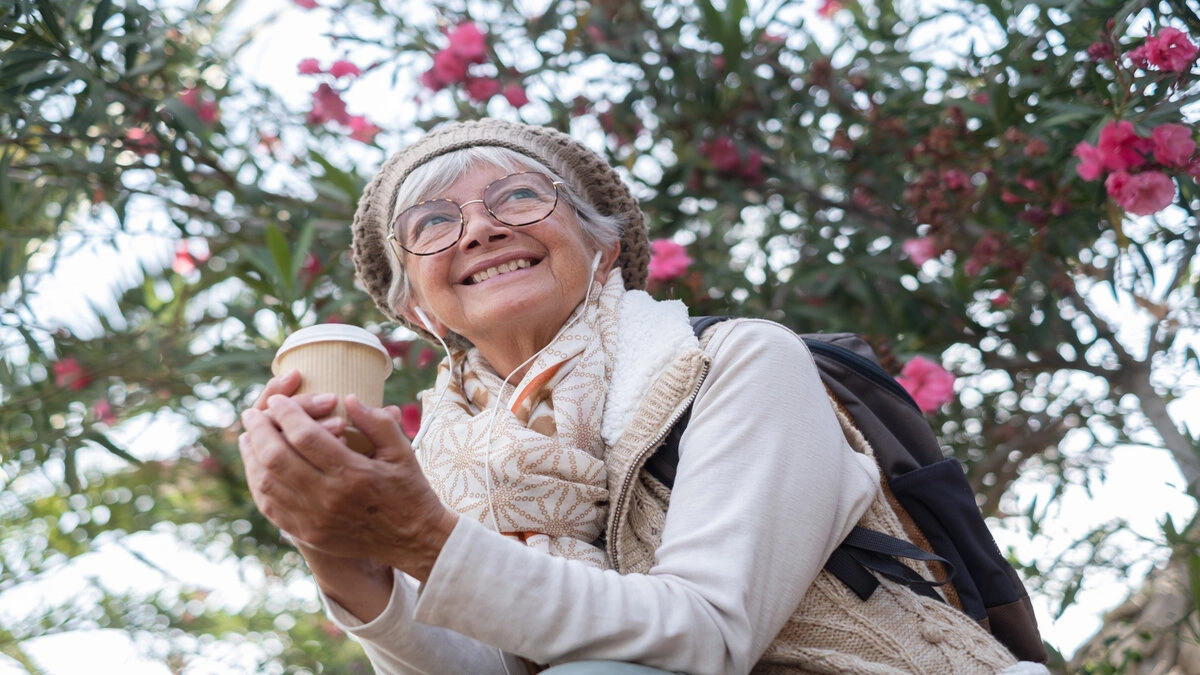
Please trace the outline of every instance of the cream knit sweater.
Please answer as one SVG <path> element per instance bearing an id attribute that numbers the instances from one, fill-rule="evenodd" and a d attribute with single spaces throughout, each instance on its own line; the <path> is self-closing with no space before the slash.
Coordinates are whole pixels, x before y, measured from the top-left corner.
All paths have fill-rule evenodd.
<path id="1" fill-rule="evenodd" d="M 718 327 L 704 353 L 699 352 L 681 306 L 653 302 L 637 291 L 622 307 L 622 329 L 630 344 L 609 399 L 641 403 L 605 413 L 604 437 L 611 442 L 609 551 L 616 571 L 591 568 L 533 551 L 461 518 L 423 589 L 398 572 L 387 610 L 365 625 L 326 598 L 331 618 L 362 642 L 378 673 L 519 673 L 524 665 L 512 653 L 543 663 L 590 659 L 634 661 L 672 671 L 701 674 L 761 672 L 995 673 L 1016 661 L 984 631 L 958 612 L 886 583 L 865 604 L 821 570 L 824 560 L 860 517 L 882 530 L 893 526 L 879 497 L 878 472 L 871 458 L 851 448 L 803 343 L 787 329 L 765 321 L 728 322 Z M 683 437 L 675 490 L 669 493 L 637 470 L 694 391 L 693 417 Z M 651 328 L 657 337 L 648 344 L 637 332 Z"/>

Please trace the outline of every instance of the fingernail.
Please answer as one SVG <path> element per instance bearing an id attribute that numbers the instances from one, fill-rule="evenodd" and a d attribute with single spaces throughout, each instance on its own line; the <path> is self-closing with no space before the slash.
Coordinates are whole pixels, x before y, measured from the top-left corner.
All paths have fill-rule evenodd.
<path id="1" fill-rule="evenodd" d="M 336 401 L 338 395 L 331 393 L 323 393 L 313 396 L 313 402 L 318 405 L 327 405 Z"/>

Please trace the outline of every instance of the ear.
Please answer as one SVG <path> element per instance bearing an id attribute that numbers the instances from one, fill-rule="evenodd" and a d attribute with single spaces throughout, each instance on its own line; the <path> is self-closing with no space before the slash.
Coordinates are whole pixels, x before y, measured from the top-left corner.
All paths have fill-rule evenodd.
<path id="1" fill-rule="evenodd" d="M 602 249 L 602 253 L 600 263 L 594 276 L 594 280 L 602 283 L 606 282 L 611 271 L 619 256 L 621 248 L 619 239 L 613 246 L 608 249 Z"/>
<path id="2" fill-rule="evenodd" d="M 401 315 L 414 326 L 420 327 L 444 339 L 449 329 L 430 311 L 426 308 L 421 308 L 418 299 L 413 298 L 408 305 L 401 310 Z"/>

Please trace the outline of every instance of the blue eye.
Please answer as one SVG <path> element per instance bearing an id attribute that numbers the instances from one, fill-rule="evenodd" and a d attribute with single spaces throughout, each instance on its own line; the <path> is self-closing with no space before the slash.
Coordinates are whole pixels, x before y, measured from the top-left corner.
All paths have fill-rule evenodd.
<path id="1" fill-rule="evenodd" d="M 422 217 L 415 222 L 415 231 L 419 232 L 450 223 L 457 223 L 458 217 L 445 213 L 431 213 Z"/>

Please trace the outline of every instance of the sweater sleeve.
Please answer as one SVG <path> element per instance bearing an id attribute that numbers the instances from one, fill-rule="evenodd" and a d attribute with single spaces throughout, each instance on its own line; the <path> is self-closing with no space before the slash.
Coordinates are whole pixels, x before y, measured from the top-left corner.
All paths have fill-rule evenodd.
<path id="1" fill-rule="evenodd" d="M 864 512 L 879 488 L 875 462 L 854 452 L 845 441 L 808 350 L 794 333 L 771 322 L 750 320 L 719 325 L 708 347 L 714 363 L 695 400 L 692 418 L 680 442 L 681 457 L 656 563 L 647 574 L 622 575 L 550 556 L 501 537 L 475 523 L 460 519 L 414 605 L 414 620 L 428 627 L 440 627 L 541 663 L 597 659 L 637 662 L 671 671 L 747 673 L 795 609 L 827 557 Z M 399 655 L 406 647 L 403 640 L 393 643 L 390 632 L 371 642 L 373 653 Z"/>
<path id="2" fill-rule="evenodd" d="M 413 615 L 418 593 L 418 581 L 394 569 L 393 591 L 386 609 L 372 621 L 364 623 L 326 595 L 321 594 L 328 615 L 334 624 L 360 642 L 377 675 L 440 675 L 446 673 L 464 673 L 516 675 L 527 673 L 527 668 L 518 658 L 460 633 L 415 621 Z"/>

